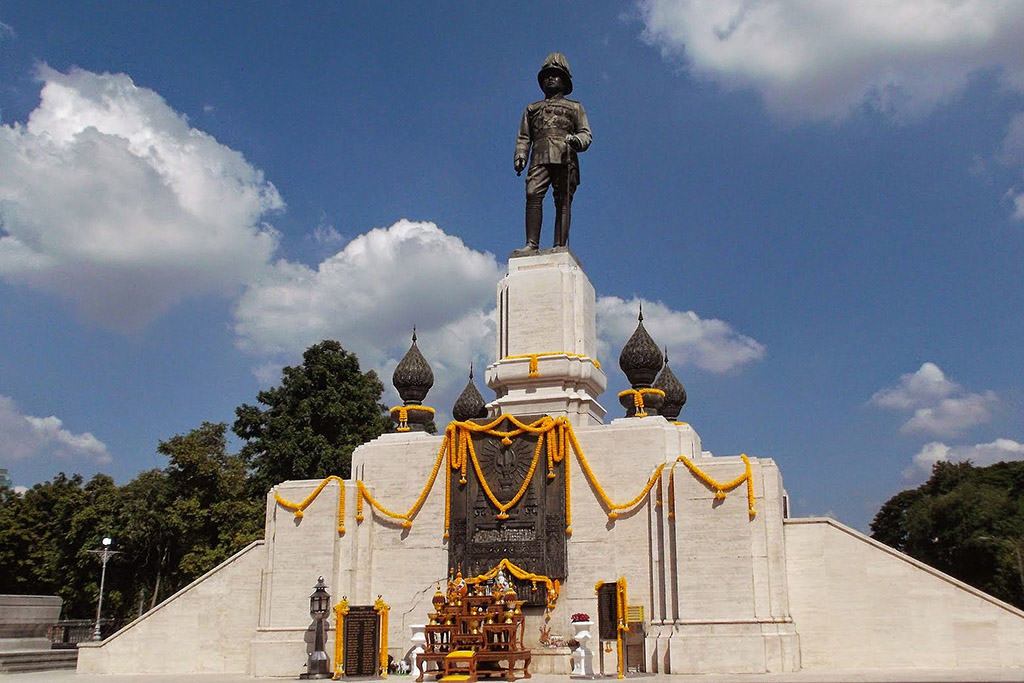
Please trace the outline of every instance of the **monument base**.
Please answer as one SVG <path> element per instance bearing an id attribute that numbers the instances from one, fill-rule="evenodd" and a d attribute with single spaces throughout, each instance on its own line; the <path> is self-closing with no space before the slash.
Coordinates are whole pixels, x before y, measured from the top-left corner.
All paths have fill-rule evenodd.
<path id="1" fill-rule="evenodd" d="M 488 406 L 493 414 L 544 414 L 567 417 L 574 425 L 600 424 L 606 412 L 596 399 L 606 388 L 608 380 L 598 364 L 595 319 L 596 296 L 594 289 L 575 256 L 566 249 L 541 251 L 533 255 L 510 259 L 508 275 L 498 284 L 498 318 L 497 361 L 486 369 L 486 384 L 497 393 L 497 399 Z"/>

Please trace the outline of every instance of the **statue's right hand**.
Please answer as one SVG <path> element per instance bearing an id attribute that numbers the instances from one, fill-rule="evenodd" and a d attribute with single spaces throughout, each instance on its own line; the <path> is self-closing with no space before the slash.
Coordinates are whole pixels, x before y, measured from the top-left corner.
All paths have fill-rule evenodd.
<path id="1" fill-rule="evenodd" d="M 517 174 L 519 174 L 525 169 L 526 165 L 526 159 L 522 157 L 516 157 L 514 160 L 514 169 Z"/>

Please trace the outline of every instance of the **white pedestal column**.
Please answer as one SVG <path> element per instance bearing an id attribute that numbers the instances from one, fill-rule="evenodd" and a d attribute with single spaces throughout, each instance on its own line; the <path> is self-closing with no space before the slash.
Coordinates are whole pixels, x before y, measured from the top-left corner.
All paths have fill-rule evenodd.
<path id="1" fill-rule="evenodd" d="M 497 343 L 497 361 L 486 369 L 486 382 L 499 396 L 489 407 L 507 414 L 544 414 L 567 417 L 575 425 L 601 424 L 606 411 L 596 400 L 607 386 L 607 379 L 596 358 L 595 291 L 575 256 L 566 250 L 545 252 L 532 256 L 510 258 L 508 275 L 498 284 L 498 305 L 499 331 Z"/>

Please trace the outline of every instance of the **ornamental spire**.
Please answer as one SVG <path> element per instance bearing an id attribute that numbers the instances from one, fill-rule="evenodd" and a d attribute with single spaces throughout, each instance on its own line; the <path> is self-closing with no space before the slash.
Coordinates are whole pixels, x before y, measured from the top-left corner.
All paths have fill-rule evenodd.
<path id="1" fill-rule="evenodd" d="M 663 364 L 662 352 L 646 330 L 643 324 L 642 305 L 641 301 L 637 328 L 627 342 L 620 353 L 619 364 L 621 369 L 629 381 L 633 389 L 650 388 Z"/>
<path id="2" fill-rule="evenodd" d="M 473 381 L 473 367 L 471 362 L 469 375 L 469 379 L 466 386 L 453 405 L 452 414 L 454 419 L 460 422 L 476 418 L 485 418 L 487 415 L 486 403 Z"/>
<path id="3" fill-rule="evenodd" d="M 421 404 L 434 383 L 433 373 L 429 365 L 418 348 L 416 330 L 414 325 L 412 336 L 412 343 L 409 349 L 394 371 L 392 381 L 405 405 Z"/>
<path id="4" fill-rule="evenodd" d="M 681 410 L 687 399 L 687 395 L 684 387 L 669 367 L 668 352 L 665 347 L 665 365 L 653 386 L 664 391 L 665 395 L 664 401 L 659 411 L 668 421 L 676 421 Z"/>

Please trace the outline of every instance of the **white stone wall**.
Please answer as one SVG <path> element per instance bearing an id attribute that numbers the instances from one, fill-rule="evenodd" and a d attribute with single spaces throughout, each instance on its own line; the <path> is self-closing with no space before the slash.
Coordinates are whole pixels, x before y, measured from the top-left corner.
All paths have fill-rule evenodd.
<path id="1" fill-rule="evenodd" d="M 1002 602 L 831 519 L 790 519 L 784 524 L 791 611 L 800 632 L 804 670 L 900 668 L 1024 667 L 1024 612 Z"/>
<path id="2" fill-rule="evenodd" d="M 261 574 L 267 562 L 267 545 L 258 540 L 101 643 L 80 643 L 77 669 L 79 673 L 129 674 L 134 673 L 249 673 L 248 638 L 255 632 L 259 613 Z"/>

